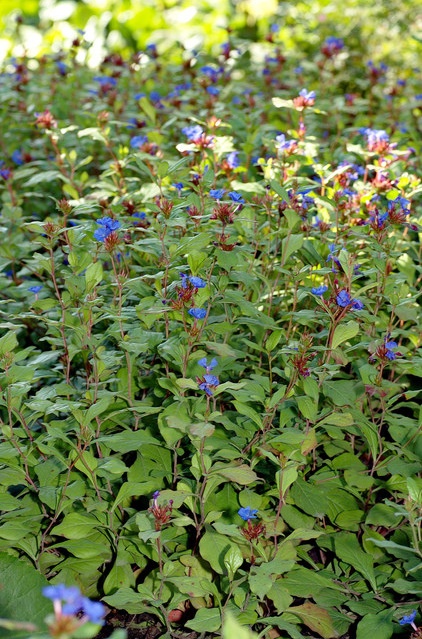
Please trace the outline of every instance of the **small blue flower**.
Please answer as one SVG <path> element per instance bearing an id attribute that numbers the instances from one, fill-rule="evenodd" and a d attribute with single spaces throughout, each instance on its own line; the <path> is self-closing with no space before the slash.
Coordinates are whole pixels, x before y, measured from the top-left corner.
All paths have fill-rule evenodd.
<path id="1" fill-rule="evenodd" d="M 352 310 L 356 310 L 359 311 L 363 309 L 364 307 L 364 305 L 362 301 L 357 299 L 352 299 Z"/>
<path id="2" fill-rule="evenodd" d="M 204 381 L 199 382 L 199 388 L 202 390 L 209 396 L 213 395 L 213 389 L 216 388 L 219 384 L 219 380 L 217 376 L 208 374 L 206 374 L 202 377 Z"/>
<path id="3" fill-rule="evenodd" d="M 1 168 L 0 171 L 0 175 L 4 180 L 8 180 L 11 176 L 12 175 L 12 171 L 8 168 Z"/>
<path id="4" fill-rule="evenodd" d="M 328 286 L 324 285 L 320 285 L 322 286 L 312 288 L 311 291 L 314 295 L 321 296 L 328 290 Z"/>
<path id="5" fill-rule="evenodd" d="M 258 510 L 257 509 L 253 509 L 249 507 L 243 507 L 238 510 L 238 515 L 245 521 L 251 520 L 252 519 L 256 519 L 257 517 Z"/>
<path id="6" fill-rule="evenodd" d="M 225 189 L 211 189 L 209 193 L 210 196 L 214 199 L 219 200 L 224 197 L 225 191 Z"/>
<path id="7" fill-rule="evenodd" d="M 398 344 L 394 340 L 390 340 L 388 335 L 384 338 L 385 356 L 386 357 L 391 361 L 395 360 L 397 356 L 397 354 L 391 349 L 395 349 L 398 348 Z"/>
<path id="8" fill-rule="evenodd" d="M 238 159 L 238 152 L 234 151 L 233 151 L 226 156 L 226 160 L 227 164 L 230 168 L 234 169 L 238 167 L 240 163 Z"/>
<path id="9" fill-rule="evenodd" d="M 83 597 L 81 602 L 82 604 L 82 609 L 84 614 L 88 619 L 91 623 L 98 624 L 102 625 L 104 623 L 103 618 L 106 612 L 105 606 L 101 602 L 93 601 L 86 597 Z"/>
<path id="10" fill-rule="evenodd" d="M 133 148 L 141 148 L 144 144 L 148 142 L 148 138 L 144 135 L 139 135 L 141 136 L 136 136 L 131 139 L 130 142 L 130 146 Z"/>
<path id="11" fill-rule="evenodd" d="M 188 314 L 192 316 L 193 318 L 198 319 L 203 319 L 206 317 L 207 313 L 206 309 L 200 308 L 191 308 L 188 310 Z"/>
<path id="12" fill-rule="evenodd" d="M 35 294 L 37 294 L 42 290 L 43 286 L 41 285 L 35 285 L 30 287 L 29 286 L 28 291 L 29 291 Z"/>
<path id="13" fill-rule="evenodd" d="M 337 305 L 344 308 L 352 304 L 352 300 L 349 293 L 345 290 L 341 290 L 336 297 L 336 299 Z"/>
<path id="14" fill-rule="evenodd" d="M 24 163 L 22 153 L 20 150 L 16 150 L 11 154 L 11 158 L 14 163 L 19 166 L 23 165 Z"/>
<path id="15" fill-rule="evenodd" d="M 403 616 L 399 621 L 400 626 L 401 625 L 405 625 L 409 624 L 415 629 L 417 629 L 415 624 L 414 621 L 416 617 L 418 611 L 414 610 L 412 612 L 407 615 Z"/>
<path id="16" fill-rule="evenodd" d="M 208 86 L 206 89 L 207 93 L 211 95 L 215 96 L 219 95 L 220 91 L 217 87 L 213 86 Z"/>
<path id="17" fill-rule="evenodd" d="M 189 276 L 189 280 L 192 285 L 196 288 L 202 288 L 206 287 L 207 283 L 206 281 L 199 277 L 195 276 Z"/>
<path id="18" fill-rule="evenodd" d="M 193 125 L 182 128 L 182 133 L 187 137 L 189 141 L 194 141 L 200 138 L 203 134 L 204 133 L 202 127 L 198 125 Z"/>
<path id="19" fill-rule="evenodd" d="M 306 91 L 308 90 L 304 88 L 299 92 L 299 96 L 307 100 L 314 100 L 316 97 L 316 92 L 314 91 Z"/>
<path id="20" fill-rule="evenodd" d="M 245 202 L 244 198 L 238 193 L 234 191 L 232 191 L 228 193 L 228 196 L 233 202 L 241 204 L 244 204 Z"/>
<path id="21" fill-rule="evenodd" d="M 120 222 L 109 217 L 105 217 L 95 221 L 101 227 L 94 232 L 94 237 L 97 241 L 104 242 L 107 237 L 114 231 L 120 228 Z"/>
<path id="22" fill-rule="evenodd" d="M 63 584 L 56 585 L 51 585 L 47 586 L 42 589 L 42 594 L 47 598 L 53 601 L 60 601 L 73 600 L 80 596 L 80 590 L 75 586 L 67 587 Z"/>
<path id="23" fill-rule="evenodd" d="M 216 358 L 211 359 L 210 363 L 208 365 L 208 361 L 205 357 L 198 360 L 198 364 L 204 368 L 205 368 L 207 373 L 208 373 L 215 368 L 218 364 Z"/>

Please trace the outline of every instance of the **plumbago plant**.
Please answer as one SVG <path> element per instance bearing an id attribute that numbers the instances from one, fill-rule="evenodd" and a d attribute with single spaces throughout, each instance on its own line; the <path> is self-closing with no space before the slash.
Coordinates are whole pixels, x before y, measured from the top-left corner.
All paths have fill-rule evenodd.
<path id="1" fill-rule="evenodd" d="M 126 613 L 135 625 L 157 623 L 161 637 L 218 637 L 226 621 L 226 637 L 347 637 L 388 639 L 394 634 L 421 636 L 417 615 L 422 593 L 422 513 L 420 380 L 422 375 L 419 291 L 422 276 L 420 236 L 421 185 L 420 140 L 422 101 L 412 70 L 389 68 L 383 61 L 347 67 L 348 43 L 322 33 L 311 64 L 282 52 L 274 25 L 258 49 L 232 35 L 215 56 L 179 48 L 162 54 L 154 44 L 127 60 L 111 51 L 94 72 L 79 62 L 76 53 L 84 44 L 82 34 L 68 50 L 34 59 L 9 59 L 0 78 L 2 97 L 0 375 L 0 534 L 2 615 L 19 622 L 9 636 L 29 637 L 24 622 L 36 622 L 31 637 L 47 631 L 42 622 L 50 607 L 40 588 L 75 588 L 106 605 L 111 626 Z M 52 629 L 53 636 L 65 638 L 67 631 Z"/>

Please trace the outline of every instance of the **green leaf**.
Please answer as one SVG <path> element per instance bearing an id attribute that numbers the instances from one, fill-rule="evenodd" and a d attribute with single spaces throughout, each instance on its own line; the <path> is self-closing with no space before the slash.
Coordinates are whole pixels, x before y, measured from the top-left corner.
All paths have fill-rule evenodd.
<path id="1" fill-rule="evenodd" d="M 356 536 L 346 532 L 336 533 L 334 540 L 335 551 L 340 560 L 350 565 L 368 581 L 375 592 L 377 589 L 373 564 L 373 559 L 366 553 L 362 549 Z"/>
<path id="2" fill-rule="evenodd" d="M 206 560 L 217 573 L 224 574 L 226 570 L 224 559 L 230 549 L 237 549 L 237 546 L 225 536 L 215 532 L 210 531 L 206 531 L 200 541 L 199 548 L 201 557 Z"/>
<path id="3" fill-rule="evenodd" d="M 310 397 L 304 396 L 300 396 L 296 398 L 296 399 L 299 410 L 303 417 L 308 420 L 312 422 L 316 421 L 318 410 L 317 405 Z"/>
<path id="4" fill-rule="evenodd" d="M 95 262 L 90 264 L 86 270 L 85 274 L 86 290 L 87 293 L 91 292 L 103 279 L 103 268 L 101 262 Z"/>
<path id="5" fill-rule="evenodd" d="M 248 485 L 258 480 L 258 476 L 250 467 L 245 464 L 241 465 L 216 469 L 211 468 L 210 474 L 213 473 L 221 476 L 229 480 L 241 485 Z"/>
<path id="6" fill-rule="evenodd" d="M 323 389 L 324 394 L 337 406 L 352 406 L 355 404 L 356 396 L 355 385 L 357 384 L 353 381 L 346 381 L 340 380 L 338 381 L 328 381 L 324 382 Z"/>
<path id="7" fill-rule="evenodd" d="M 390 639 L 394 630 L 392 622 L 394 616 L 394 612 L 393 608 L 388 610 L 384 610 L 377 614 L 367 614 L 360 621 L 357 626 L 356 639 L 368 639 L 369 637 L 372 639 Z"/>
<path id="8" fill-rule="evenodd" d="M 333 622 L 327 610 L 316 605 L 310 602 L 306 602 L 299 606 L 290 607 L 286 612 L 292 613 L 298 616 L 304 624 L 314 632 L 318 633 L 324 639 L 333 639 L 339 636 L 334 627 Z"/>
<path id="9" fill-rule="evenodd" d="M 98 520 L 93 514 L 71 512 L 64 517 L 63 521 L 52 529 L 51 534 L 63 536 L 68 539 L 83 539 L 95 532 L 99 524 Z"/>
<path id="10" fill-rule="evenodd" d="M 358 334 L 359 330 L 359 325 L 355 320 L 350 320 L 348 323 L 338 325 L 335 330 L 332 342 L 332 348 L 336 348 L 342 343 L 354 337 Z"/>
<path id="11" fill-rule="evenodd" d="M 260 415 L 252 408 L 248 405 L 238 401 L 234 401 L 233 403 L 236 409 L 239 413 L 248 417 L 260 428 L 262 428 L 262 419 Z"/>
<path id="12" fill-rule="evenodd" d="M 221 626 L 221 614 L 219 608 L 200 608 L 197 612 L 194 619 L 186 623 L 187 627 L 198 632 L 215 632 L 219 630 Z"/>
<path id="13" fill-rule="evenodd" d="M 45 617 L 52 612 L 52 603 L 42 595 L 42 588 L 48 585 L 47 580 L 30 564 L 0 551 L 0 562 L 1 566 L 0 577 L 0 608 L 2 617 L 19 622 L 30 622 L 40 629 L 31 633 L 35 637 L 47 628 L 44 622 Z M 0 634 L 3 639 L 27 639 L 28 631 L 24 629 L 7 630 L 3 628 Z"/>
<path id="14" fill-rule="evenodd" d="M 232 581 L 237 570 L 242 566 L 243 562 L 243 558 L 242 554 L 237 546 L 229 549 L 224 557 L 224 564 L 227 570 L 228 576 L 230 581 Z"/>
<path id="15" fill-rule="evenodd" d="M 240 625 L 240 624 L 230 612 L 225 612 L 223 624 L 222 633 L 223 639 L 258 639 L 258 635 L 257 635 L 248 628 Z"/>
<path id="16" fill-rule="evenodd" d="M 285 237 L 282 241 L 282 249 L 281 264 L 284 265 L 292 254 L 300 249 L 302 246 L 304 238 L 301 234 L 293 234 Z"/>
<path id="17" fill-rule="evenodd" d="M 8 353 L 14 350 L 18 344 L 18 341 L 16 336 L 16 332 L 10 331 L 0 338 L 0 356 L 2 356 L 6 353 Z"/>

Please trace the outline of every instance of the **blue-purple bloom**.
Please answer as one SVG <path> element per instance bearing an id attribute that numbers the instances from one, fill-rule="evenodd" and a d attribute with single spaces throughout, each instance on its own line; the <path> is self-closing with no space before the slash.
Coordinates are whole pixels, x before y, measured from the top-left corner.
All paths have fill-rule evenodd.
<path id="1" fill-rule="evenodd" d="M 194 141 L 198 139 L 202 136 L 204 132 L 201 126 L 199 125 L 191 125 L 183 128 L 182 129 L 182 133 L 187 137 L 189 141 Z"/>
<path id="2" fill-rule="evenodd" d="M 199 388 L 205 392 L 209 396 L 213 395 L 213 389 L 217 386 L 219 385 L 219 380 L 217 376 L 208 374 L 203 375 L 203 382 L 199 383 Z"/>
<path id="3" fill-rule="evenodd" d="M 285 135 L 282 133 L 278 135 L 277 135 L 275 139 L 276 141 L 276 148 L 282 151 L 285 151 L 290 152 L 296 149 L 297 147 L 297 141 L 292 139 L 288 140 L 287 140 Z"/>
<path id="4" fill-rule="evenodd" d="M 312 90 L 313 91 L 308 91 L 308 90 L 304 88 L 299 92 L 299 96 L 305 99 L 306 100 L 314 100 L 316 97 L 316 92 Z"/>
<path id="5" fill-rule="evenodd" d="M 385 357 L 391 361 L 395 360 L 397 356 L 397 354 L 391 349 L 394 349 L 398 348 L 398 344 L 394 340 L 390 340 L 388 335 L 387 335 L 384 340 L 385 353 Z"/>
<path id="6" fill-rule="evenodd" d="M 417 612 L 418 611 L 414 610 L 412 612 L 407 615 L 403 616 L 399 621 L 400 626 L 401 625 L 405 625 L 410 624 L 414 630 L 417 630 L 417 627 L 414 621 L 416 617 Z"/>
<path id="7" fill-rule="evenodd" d="M 226 189 L 211 189 L 209 193 L 209 194 L 213 199 L 220 200 L 224 195 L 226 191 L 224 190 Z"/>
<path id="8" fill-rule="evenodd" d="M 322 286 L 312 288 L 311 291 L 314 295 L 321 296 L 328 290 L 328 286 L 324 285 L 320 285 Z"/>
<path id="9" fill-rule="evenodd" d="M 226 160 L 227 164 L 230 168 L 234 169 L 238 167 L 240 163 L 238 159 L 238 153 L 237 151 L 233 151 L 226 156 Z"/>
<path id="10" fill-rule="evenodd" d="M 120 222 L 109 217 L 105 217 L 95 221 L 101 227 L 94 232 L 94 237 L 97 241 L 104 242 L 109 235 L 116 230 L 120 228 Z"/>
<path id="11" fill-rule="evenodd" d="M 203 319 L 206 317 L 207 313 L 206 309 L 193 307 L 188 310 L 188 314 L 192 316 L 195 319 Z"/>
<path id="12" fill-rule="evenodd" d="M 238 510 L 238 515 L 245 521 L 251 520 L 252 519 L 256 519 L 257 517 L 258 510 L 257 509 L 253 509 L 249 507 L 243 507 Z"/>
<path id="13" fill-rule="evenodd" d="M 29 286 L 28 291 L 29 291 L 35 294 L 37 294 L 42 290 L 43 286 L 41 285 L 35 285 L 30 287 Z"/>
<path id="14" fill-rule="evenodd" d="M 337 305 L 343 308 L 351 307 L 351 309 L 356 310 L 361 310 L 364 308 L 364 304 L 358 299 L 351 298 L 350 294 L 347 290 L 343 289 L 338 293 L 336 297 L 336 301 Z"/>
<path id="15" fill-rule="evenodd" d="M 244 204 L 245 202 L 244 198 L 238 193 L 234 191 L 232 191 L 228 193 L 228 196 L 233 202 L 241 204 Z"/>
<path id="16" fill-rule="evenodd" d="M 198 359 L 198 364 L 204 368 L 206 369 L 206 373 L 208 373 L 215 368 L 218 364 L 217 359 L 213 357 L 208 365 L 208 359 L 204 357 L 199 360 Z"/>
<path id="17" fill-rule="evenodd" d="M 12 171 L 8 168 L 0 168 L 0 175 L 4 180 L 8 180 L 11 176 L 12 175 Z"/>
<path id="18" fill-rule="evenodd" d="M 11 158 L 14 163 L 18 166 L 20 166 L 24 164 L 23 156 L 21 151 L 18 149 L 17 149 L 11 154 Z"/>
<path id="19" fill-rule="evenodd" d="M 75 586 L 67 587 L 63 584 L 57 585 L 49 585 L 42 590 L 44 596 L 58 604 L 58 606 L 55 605 L 56 614 L 75 615 L 81 612 L 90 622 L 98 624 L 102 624 L 105 613 L 105 606 L 99 602 L 95 602 L 82 595 L 79 589 Z"/>
<path id="20" fill-rule="evenodd" d="M 148 142 L 148 139 L 146 135 L 141 135 L 137 136 L 134 136 L 130 141 L 130 146 L 133 148 L 141 148 L 144 144 Z"/>
<path id="21" fill-rule="evenodd" d="M 206 281 L 201 278 L 197 276 L 189 276 L 189 278 L 188 278 L 191 284 L 196 288 L 202 288 L 206 287 L 207 283 Z"/>

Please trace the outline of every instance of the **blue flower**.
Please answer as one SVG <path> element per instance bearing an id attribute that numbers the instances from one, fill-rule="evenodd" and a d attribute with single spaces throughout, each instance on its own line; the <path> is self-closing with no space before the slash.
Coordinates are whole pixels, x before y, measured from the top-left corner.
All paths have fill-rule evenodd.
<path id="1" fill-rule="evenodd" d="M 68 72 L 68 66 L 62 61 L 57 61 L 56 64 L 57 69 L 60 75 L 65 77 Z"/>
<path id="2" fill-rule="evenodd" d="M 226 160 L 227 164 L 230 168 L 234 169 L 238 167 L 240 163 L 238 159 L 238 152 L 234 151 L 233 151 L 226 156 Z"/>
<path id="3" fill-rule="evenodd" d="M 395 360 L 397 356 L 397 354 L 391 349 L 395 349 L 398 348 L 398 344 L 394 340 L 390 340 L 389 337 L 389 333 L 384 339 L 385 357 L 391 361 Z"/>
<path id="4" fill-rule="evenodd" d="M 324 285 L 320 285 L 322 286 L 312 288 L 311 291 L 314 295 L 321 296 L 328 290 L 328 286 Z"/>
<path id="5" fill-rule="evenodd" d="M 207 283 L 206 281 L 199 277 L 195 276 L 189 276 L 189 280 L 192 285 L 196 288 L 202 288 L 206 287 Z"/>
<path id="6" fill-rule="evenodd" d="M 139 135 L 141 136 L 136 136 L 131 139 L 130 142 L 130 146 L 133 148 L 141 148 L 144 144 L 148 142 L 148 138 L 144 135 Z"/>
<path id="7" fill-rule="evenodd" d="M 228 196 L 233 202 L 241 204 L 245 203 L 245 201 L 243 197 L 238 193 L 234 191 L 232 191 L 228 193 Z"/>
<path id="8" fill-rule="evenodd" d="M 82 608 L 83 612 L 91 623 L 98 624 L 102 625 L 104 623 L 103 618 L 106 612 L 105 606 L 100 602 L 92 601 L 86 597 L 82 597 Z"/>
<path id="9" fill-rule="evenodd" d="M 219 200 L 223 197 L 225 193 L 225 189 L 211 189 L 209 193 L 210 196 L 214 199 Z"/>
<path id="10" fill-rule="evenodd" d="M 1 168 L 0 171 L 0 175 L 4 180 L 8 180 L 11 176 L 12 175 L 12 171 L 8 168 Z"/>
<path id="11" fill-rule="evenodd" d="M 282 151 L 291 151 L 297 147 L 297 143 L 296 140 L 287 140 L 285 135 L 282 133 L 281 133 L 275 137 L 276 142 L 276 148 Z"/>
<path id="12" fill-rule="evenodd" d="M 101 227 L 94 232 L 94 237 L 97 241 L 104 242 L 107 237 L 114 231 L 120 228 L 120 222 L 109 217 L 105 217 L 95 221 Z"/>
<path id="13" fill-rule="evenodd" d="M 102 624 L 105 613 L 105 606 L 99 602 L 95 602 L 82 595 L 79 589 L 75 586 L 67 587 L 63 584 L 57 585 L 49 585 L 42 590 L 44 596 L 50 599 L 54 602 L 59 602 L 61 611 L 65 615 L 75 615 L 81 612 L 84 614 L 88 621 L 98 624 Z"/>
<path id="14" fill-rule="evenodd" d="M 359 311 L 363 309 L 364 307 L 364 305 L 362 301 L 357 299 L 352 299 L 352 309 L 355 310 Z"/>
<path id="15" fill-rule="evenodd" d="M 352 300 L 349 293 L 345 290 L 341 290 L 336 297 L 336 299 L 337 305 L 344 308 L 352 304 Z"/>
<path id="16" fill-rule="evenodd" d="M 217 366 L 218 364 L 217 360 L 215 358 L 211 359 L 210 363 L 208 364 L 207 358 L 204 357 L 199 360 L 198 359 L 198 364 L 204 368 L 205 368 L 207 374 Z"/>
<path id="17" fill-rule="evenodd" d="M 199 383 L 199 388 L 204 391 L 208 395 L 212 395 L 213 393 L 213 388 L 217 387 L 219 384 L 219 380 L 217 376 L 208 374 L 203 375 L 203 382 Z"/>
<path id="18" fill-rule="evenodd" d="M 42 594 L 47 598 L 53 601 L 61 601 L 74 600 L 78 597 L 80 597 L 80 593 L 79 589 L 75 586 L 67 587 L 63 584 L 56 585 L 51 585 L 47 586 L 42 589 Z"/>
<path id="19" fill-rule="evenodd" d="M 306 91 L 308 90 L 304 88 L 299 92 L 299 96 L 307 100 L 314 100 L 316 97 L 316 92 L 314 91 Z"/>
<path id="20" fill-rule="evenodd" d="M 28 291 L 32 292 L 35 294 L 39 293 L 42 290 L 43 286 L 41 285 L 35 285 L 28 288 Z"/>
<path id="21" fill-rule="evenodd" d="M 19 166 L 23 165 L 24 163 L 22 153 L 20 150 L 16 150 L 11 154 L 11 158 L 14 163 Z"/>
<path id="22" fill-rule="evenodd" d="M 215 96 L 219 95 L 220 91 L 217 87 L 213 86 L 208 86 L 206 89 L 207 93 L 211 95 Z"/>
<path id="23" fill-rule="evenodd" d="M 256 519 L 257 517 L 258 510 L 257 509 L 253 509 L 249 507 L 243 507 L 238 510 L 238 515 L 245 521 L 251 520 L 252 519 Z"/>
<path id="24" fill-rule="evenodd" d="M 206 309 L 200 308 L 194 308 L 196 307 L 188 309 L 188 314 L 190 315 L 196 319 L 203 319 L 206 317 L 207 313 Z"/>
<path id="25" fill-rule="evenodd" d="M 412 612 L 407 615 L 403 616 L 399 621 L 400 626 L 401 625 L 405 625 L 410 624 L 415 630 L 416 628 L 414 622 L 417 612 L 418 611 L 414 610 Z"/>
<path id="26" fill-rule="evenodd" d="M 194 141 L 200 138 L 203 134 L 204 133 L 202 127 L 198 125 L 193 125 L 182 128 L 182 133 L 187 136 L 188 140 L 190 141 Z"/>

